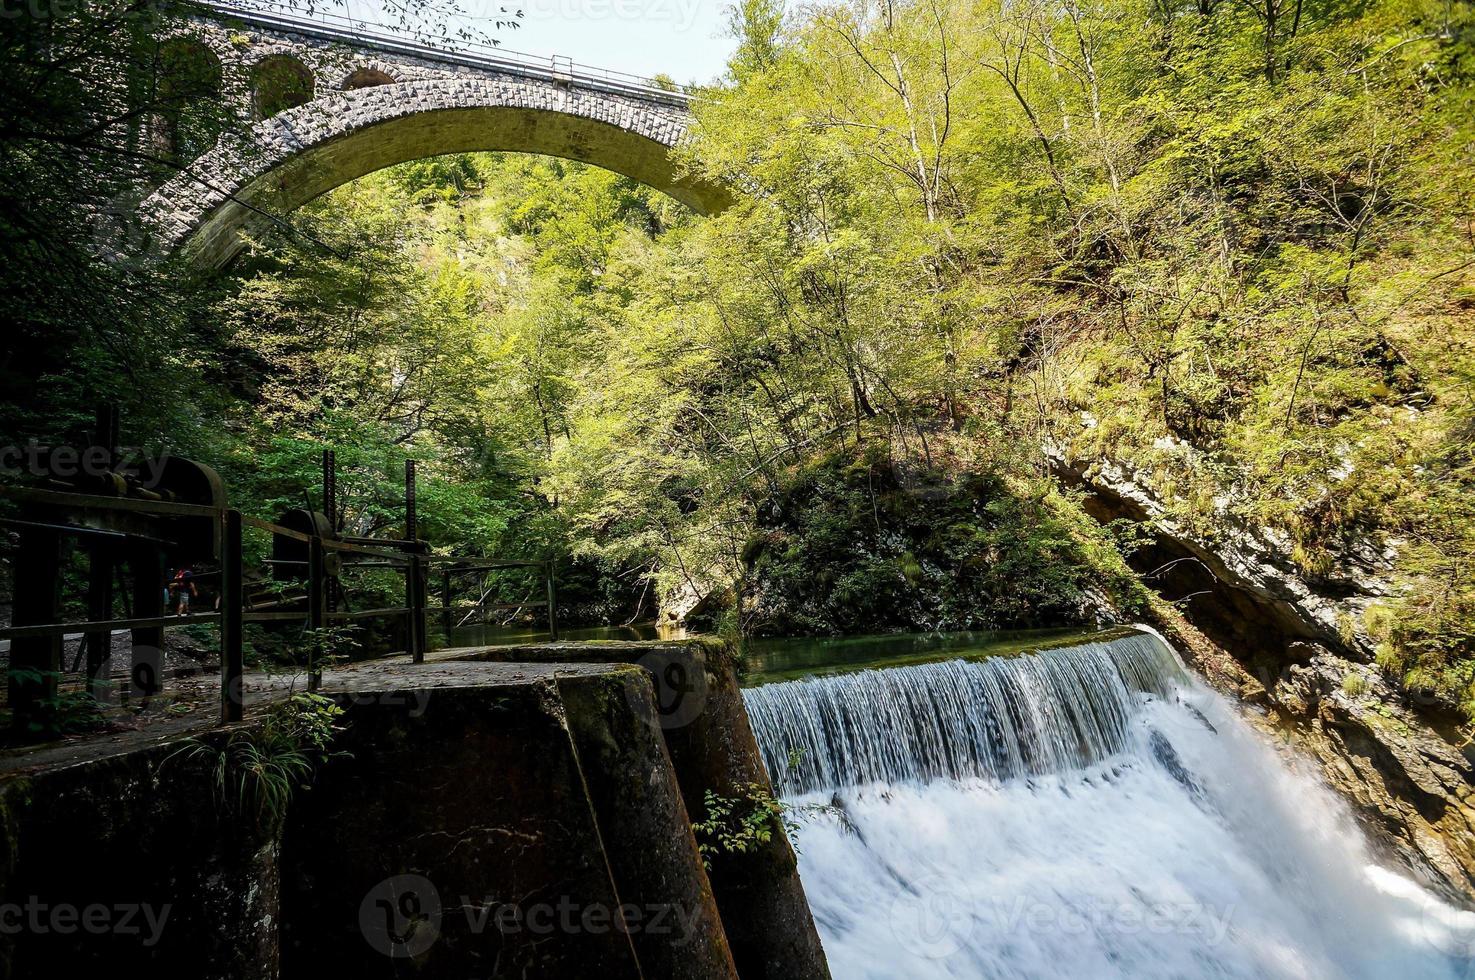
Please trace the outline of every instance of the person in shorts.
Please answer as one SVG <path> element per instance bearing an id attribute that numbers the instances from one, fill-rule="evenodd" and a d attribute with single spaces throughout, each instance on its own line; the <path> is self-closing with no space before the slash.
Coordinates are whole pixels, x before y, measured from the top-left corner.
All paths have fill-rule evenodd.
<path id="1" fill-rule="evenodd" d="M 171 603 L 175 610 L 177 616 L 189 615 L 192 598 L 198 594 L 191 570 L 186 567 L 178 570 L 171 582 L 170 589 Z"/>

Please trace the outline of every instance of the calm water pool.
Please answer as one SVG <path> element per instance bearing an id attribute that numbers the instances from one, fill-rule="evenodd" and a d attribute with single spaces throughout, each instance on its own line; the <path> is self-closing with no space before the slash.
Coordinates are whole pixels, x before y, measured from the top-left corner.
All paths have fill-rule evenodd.
<path id="1" fill-rule="evenodd" d="M 1100 630 L 1073 627 L 1065 628 L 983 632 L 885 634 L 839 637 L 795 637 L 752 639 L 743 644 L 745 671 L 742 684 L 746 687 L 866 669 L 904 666 L 954 659 L 972 660 L 1014 655 L 1030 651 L 1123 635 L 1126 631 L 1119 628 Z"/>

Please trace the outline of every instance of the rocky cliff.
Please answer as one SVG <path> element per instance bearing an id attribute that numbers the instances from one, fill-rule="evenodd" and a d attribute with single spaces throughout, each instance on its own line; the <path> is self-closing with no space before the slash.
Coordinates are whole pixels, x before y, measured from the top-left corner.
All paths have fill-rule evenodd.
<path id="1" fill-rule="evenodd" d="M 1156 620 L 1211 683 L 1256 708 L 1266 728 L 1286 738 L 1319 763 L 1325 779 L 1350 802 L 1373 838 L 1430 887 L 1468 906 L 1475 906 L 1475 750 L 1458 733 L 1459 720 L 1444 704 L 1398 689 L 1372 661 L 1374 643 L 1366 629 L 1368 607 L 1396 593 L 1390 551 L 1366 545 L 1349 547 L 1329 574 L 1312 580 L 1295 565 L 1289 540 L 1270 529 L 1252 527 L 1235 518 L 1227 504 L 1219 508 L 1208 535 L 1175 519 L 1150 477 L 1112 459 L 1081 460 L 1053 450 L 1050 460 L 1062 482 L 1087 490 L 1086 509 L 1100 521 L 1126 518 L 1148 524 L 1150 541 L 1133 556 L 1133 565 L 1163 598 L 1155 607 Z"/>

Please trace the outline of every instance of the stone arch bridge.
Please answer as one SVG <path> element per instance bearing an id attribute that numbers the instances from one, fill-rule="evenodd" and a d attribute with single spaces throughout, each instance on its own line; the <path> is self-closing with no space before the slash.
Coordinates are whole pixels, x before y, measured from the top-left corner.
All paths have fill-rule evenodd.
<path id="1" fill-rule="evenodd" d="M 188 66 L 190 98 L 245 122 L 221 134 L 193 135 L 180 115 L 160 120 L 158 141 L 177 159 L 194 159 L 144 199 L 140 209 L 154 246 L 207 266 L 224 265 L 242 246 L 241 233 L 268 223 L 335 187 L 376 170 L 413 159 L 458 152 L 521 151 L 553 155 L 597 165 L 645 183 L 705 214 L 720 210 L 730 199 L 725 189 L 683 173 L 670 152 L 681 143 L 690 122 L 687 95 L 672 84 L 573 64 L 567 59 L 517 55 L 490 48 L 449 51 L 350 24 L 310 21 L 205 2 L 164 30 L 160 43 L 163 71 Z"/>

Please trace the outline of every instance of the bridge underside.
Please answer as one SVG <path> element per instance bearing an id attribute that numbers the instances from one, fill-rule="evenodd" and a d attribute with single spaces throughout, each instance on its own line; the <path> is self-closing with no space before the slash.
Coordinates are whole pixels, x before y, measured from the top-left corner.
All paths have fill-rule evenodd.
<path id="1" fill-rule="evenodd" d="M 219 146 L 148 198 L 142 207 L 166 252 L 180 252 L 194 263 L 218 268 L 242 248 L 242 237 L 334 188 L 379 169 L 416 159 L 458 152 L 513 151 L 546 154 L 600 166 L 649 185 L 704 214 L 721 210 L 730 201 L 727 189 L 683 175 L 670 153 L 685 131 L 685 118 L 669 110 L 655 110 L 630 100 L 544 85 L 497 86 L 471 83 L 452 85 L 420 82 L 380 86 L 360 92 L 339 93 L 287 111 L 257 124 L 249 139 Z"/>

